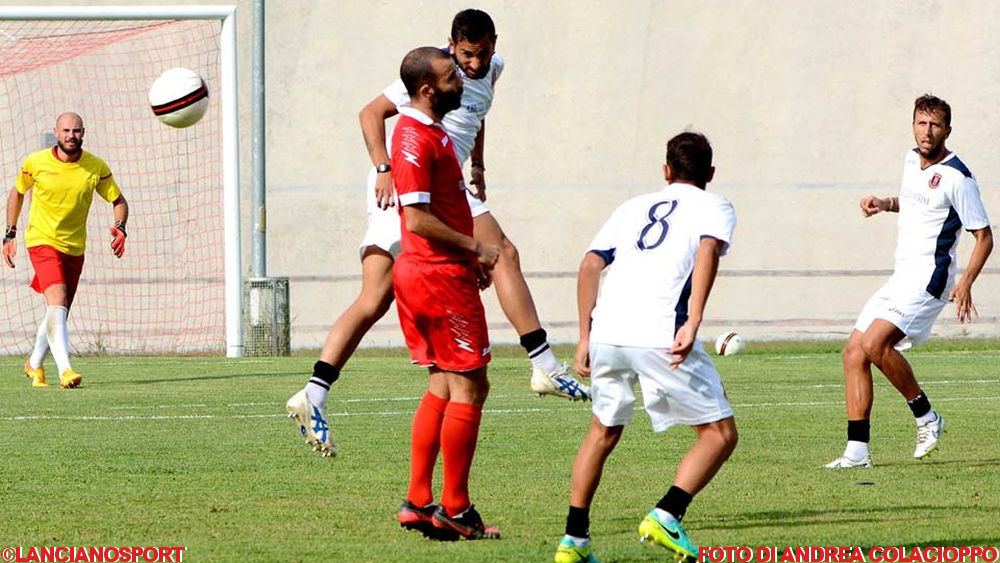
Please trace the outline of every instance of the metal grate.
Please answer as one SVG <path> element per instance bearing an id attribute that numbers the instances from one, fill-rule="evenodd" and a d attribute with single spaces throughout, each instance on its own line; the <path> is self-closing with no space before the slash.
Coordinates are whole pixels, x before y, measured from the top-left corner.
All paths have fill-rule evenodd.
<path id="1" fill-rule="evenodd" d="M 244 356 L 290 356 L 289 281 L 287 277 L 269 277 L 267 278 L 249 278 L 244 281 L 243 317 L 244 337 Z"/>

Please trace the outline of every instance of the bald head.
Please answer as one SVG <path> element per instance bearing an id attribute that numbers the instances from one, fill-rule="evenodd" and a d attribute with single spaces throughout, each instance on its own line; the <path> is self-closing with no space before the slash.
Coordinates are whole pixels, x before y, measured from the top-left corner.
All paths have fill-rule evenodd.
<path id="1" fill-rule="evenodd" d="M 58 116 L 54 129 L 54 133 L 57 140 L 57 150 L 62 153 L 59 157 L 66 161 L 74 161 L 78 159 L 82 152 L 82 147 L 84 132 L 84 127 L 82 118 L 77 114 L 73 112 L 64 112 Z"/>
<path id="2" fill-rule="evenodd" d="M 403 59 L 400 69 L 400 76 L 410 96 L 411 106 L 429 115 L 438 122 L 448 112 L 460 107 L 463 90 L 462 80 L 457 73 L 454 62 L 448 53 L 436 47 L 420 47 L 409 52 Z"/>
<path id="3" fill-rule="evenodd" d="M 435 61 L 451 63 L 450 55 L 436 47 L 419 47 L 409 52 L 404 58 L 401 64 L 400 71 L 401 79 L 411 97 L 415 96 L 420 86 L 424 84 L 435 85 L 438 78 L 438 70 L 435 65 Z"/>
<path id="4" fill-rule="evenodd" d="M 64 112 L 57 117 L 56 124 L 57 131 L 67 125 L 73 128 L 83 128 L 83 121 L 81 116 L 74 112 Z"/>

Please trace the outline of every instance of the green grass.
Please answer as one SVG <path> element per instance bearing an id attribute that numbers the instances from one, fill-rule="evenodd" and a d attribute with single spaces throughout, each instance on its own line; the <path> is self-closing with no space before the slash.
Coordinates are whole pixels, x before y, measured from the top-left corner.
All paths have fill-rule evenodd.
<path id="1" fill-rule="evenodd" d="M 314 356 L 272 359 L 102 357 L 77 359 L 73 366 L 84 375 L 84 386 L 77 390 L 33 389 L 20 374 L 21 358 L 0 358 L 0 524 L 0 546 L 187 546 L 186 561 L 550 561 L 563 530 L 572 460 L 591 418 L 587 406 L 529 394 L 527 362 L 517 350 L 504 349 L 491 365 L 491 389 L 472 478 L 472 497 L 487 521 L 502 528 L 502 541 L 435 543 L 398 528 L 393 515 L 405 492 L 408 475 L 408 439 L 411 416 L 426 383 L 425 371 L 408 365 L 404 351 L 369 351 L 354 359 L 331 393 L 330 414 L 341 457 L 323 460 L 300 443 L 283 412 L 283 402 L 306 381 Z M 742 439 L 732 459 L 692 504 L 684 523 L 695 542 L 705 546 L 882 546 L 995 545 L 999 544 L 1000 474 L 996 413 L 1000 404 L 1000 342 L 957 341 L 936 343 L 908 355 L 933 404 L 949 421 L 940 449 L 926 461 L 913 461 L 914 423 L 906 405 L 878 374 L 872 433 L 874 469 L 836 472 L 820 468 L 842 450 L 845 428 L 838 343 L 753 344 L 745 356 L 716 359 L 735 410 Z M 603 562 L 662 560 L 666 554 L 637 542 L 636 525 L 670 484 L 676 464 L 691 442 L 692 432 L 682 427 L 655 436 L 642 412 L 609 460 L 591 513 L 594 546 Z"/>

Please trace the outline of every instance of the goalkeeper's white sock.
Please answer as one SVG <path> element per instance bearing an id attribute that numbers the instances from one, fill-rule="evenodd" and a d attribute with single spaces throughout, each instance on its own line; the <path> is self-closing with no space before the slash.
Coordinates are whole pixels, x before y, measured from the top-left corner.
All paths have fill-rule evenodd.
<path id="1" fill-rule="evenodd" d="M 68 309 L 63 306 L 48 306 L 45 320 L 48 343 L 59 372 L 61 374 L 67 369 L 71 368 L 69 357 L 69 341 L 67 323 Z"/>
<path id="2" fill-rule="evenodd" d="M 49 348 L 46 331 L 47 323 L 47 317 L 43 316 L 42 322 L 40 324 L 36 336 L 34 347 L 28 362 L 31 368 L 36 369 L 42 365 Z"/>

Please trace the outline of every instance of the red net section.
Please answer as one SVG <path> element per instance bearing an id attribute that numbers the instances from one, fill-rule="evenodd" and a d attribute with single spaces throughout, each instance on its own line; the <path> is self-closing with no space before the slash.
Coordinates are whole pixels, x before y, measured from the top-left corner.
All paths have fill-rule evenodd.
<path id="1" fill-rule="evenodd" d="M 106 160 L 130 205 L 126 256 L 119 260 L 112 257 L 107 229 L 113 222 L 112 206 L 96 195 L 89 215 L 86 260 L 79 289 L 69 317 L 71 344 L 74 352 L 146 354 L 188 353 L 224 350 L 224 287 L 221 128 L 218 21 L 0 21 L 0 176 L 7 195 L 26 155 L 55 143 L 52 133 L 56 116 L 67 110 L 81 114 L 85 123 L 84 149 Z M 0 355 L 29 353 L 45 309 L 43 298 L 28 287 L 33 271 L 24 246 L 31 192 L 20 215 L 16 271 L 4 266 L 0 283 Z M 186 129 L 173 129 L 160 123 L 150 111 L 147 88 L 166 68 L 187 67 L 202 75 L 211 93 L 207 113 L 199 123 Z"/>

